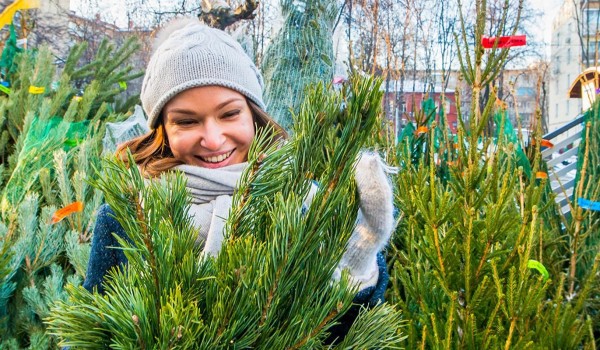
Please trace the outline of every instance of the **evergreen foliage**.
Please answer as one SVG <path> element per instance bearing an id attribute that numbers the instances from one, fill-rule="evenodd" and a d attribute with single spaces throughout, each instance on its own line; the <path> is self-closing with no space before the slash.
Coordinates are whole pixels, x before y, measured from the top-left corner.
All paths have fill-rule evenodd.
<path id="1" fill-rule="evenodd" d="M 75 46 L 59 74 L 48 49 L 43 48 L 38 51 L 25 51 L 14 58 L 14 74 L 8 75 L 11 85 L 10 94 L 0 97 L 0 155 L 3 185 L 0 217 L 0 349 L 56 349 L 56 342 L 46 332 L 42 319 L 49 316 L 51 305 L 57 300 L 66 298 L 65 283 L 79 285 L 84 278 L 90 248 L 89 243 L 96 210 L 102 201 L 102 193 L 85 182 L 94 175 L 90 170 L 100 165 L 101 141 L 105 121 L 121 119 L 125 116 L 113 113 L 111 105 L 118 97 L 119 90 L 115 85 L 139 75 L 123 64 L 138 46 L 133 39 L 117 50 L 106 42 L 91 65 L 80 66 L 78 62 L 86 45 Z M 82 203 L 83 209 L 70 214 L 58 222 L 57 210 L 76 202 Z"/>
<path id="2" fill-rule="evenodd" d="M 506 129 L 509 125 L 503 121 L 504 110 L 495 103 L 496 97 L 493 90 L 487 100 L 481 99 L 480 89 L 493 81 L 504 61 L 507 51 L 494 49 L 486 54 L 481 47 L 480 40 L 484 30 L 486 2 L 478 0 L 475 47 L 468 47 L 464 19 L 461 35 L 457 36 L 457 41 L 464 44 L 459 52 L 463 77 L 473 88 L 473 98 L 467 125 L 460 116 L 457 138 L 449 137 L 446 129 L 421 118 L 415 130 L 417 136 L 406 137 L 393 154 L 402 170 L 397 179 L 396 204 L 404 216 L 393 240 L 390 257 L 392 286 L 387 299 L 401 309 L 408 324 L 405 346 L 409 348 L 487 349 L 491 348 L 594 349 L 594 301 L 598 294 L 598 252 L 566 240 L 562 226 L 547 221 L 557 216 L 554 199 L 547 195 L 546 179 L 538 179 L 532 175 L 544 170 L 539 148 L 540 139 L 528 165 L 518 142 Z M 569 258 L 588 251 L 588 263 L 576 280 L 570 277 Z M 497 131 L 494 138 L 488 127 L 495 114 Z M 515 28 L 505 28 L 509 34 Z"/>
<path id="3" fill-rule="evenodd" d="M 569 268 L 569 293 L 577 293 L 576 288 L 581 280 L 585 279 L 588 272 L 595 264 L 600 247 L 600 180 L 600 139 L 600 101 L 596 101 L 591 108 L 585 115 L 585 124 L 582 133 L 582 141 L 579 146 L 577 179 L 574 188 L 573 199 L 569 204 L 571 208 L 571 218 L 563 218 L 563 224 L 569 239 L 569 251 L 575 253 L 570 255 Z M 595 337 L 600 337 L 600 314 L 598 313 L 600 293 L 596 291 L 594 300 L 588 308 L 593 317 Z"/>
<path id="4" fill-rule="evenodd" d="M 404 168 L 398 178 L 397 203 L 404 216 L 393 245 L 392 289 L 389 294 L 389 301 L 397 304 L 404 313 L 409 325 L 407 348 L 435 348 L 440 347 L 477 349 L 501 347 L 559 349 L 592 348 L 594 343 L 586 310 L 597 287 L 598 259 L 586 272 L 574 294 L 568 294 L 563 254 L 556 254 L 560 249 L 559 231 L 548 229 L 541 219 L 543 211 L 551 205 L 542 201 L 545 185 L 533 179 L 529 181 L 517 166 L 513 144 L 500 143 L 496 148 L 488 141 L 479 151 L 476 144 L 458 145 L 457 157 L 448 168 L 450 175 L 448 181 L 443 181 L 434 160 L 412 164 L 408 153 L 399 155 Z M 551 271 L 549 280 L 544 274 L 545 267 Z"/>
<path id="5" fill-rule="evenodd" d="M 201 251 L 194 243 L 196 235 L 188 214 L 189 201 L 181 175 L 172 173 L 149 183 L 143 179 L 136 167 L 127 168 L 116 160 L 105 164 L 105 172 L 96 183 L 132 241 L 120 240 L 129 262 L 125 269 L 113 269 L 106 284 L 106 295 L 93 294 L 76 285 L 69 286 L 69 300 L 59 303 L 48 320 L 51 331 L 63 340 L 63 344 L 78 348 L 199 348 L 319 349 L 330 347 L 325 341 L 331 328 L 349 308 L 356 290 L 350 287 L 346 275 L 336 283 L 331 278 L 355 223 L 357 205 L 352 168 L 359 150 L 370 135 L 381 106 L 380 84 L 367 79 L 357 79 L 339 93 L 328 93 L 320 86 L 309 93 L 297 116 L 294 138 L 284 145 L 264 149 L 269 137 L 259 135 L 249 154 L 249 165 L 233 198 L 233 207 L 226 225 L 227 240 L 217 258 L 199 256 Z M 395 346 L 400 339 L 400 314 L 385 304 L 361 312 L 345 340 L 332 348 L 383 348 Z M 302 206 L 313 180 L 322 185 L 305 213 Z"/>
<path id="6" fill-rule="evenodd" d="M 0 158 L 4 166 L 5 178 L 5 186 L 0 204 L 0 212 L 5 215 L 10 206 L 17 205 L 26 193 L 31 190 L 36 190 L 38 176 L 37 171 L 51 165 L 53 151 L 63 148 L 67 149 L 82 141 L 88 131 L 89 125 L 93 128 L 100 127 L 99 122 L 104 122 L 112 112 L 109 103 L 114 102 L 121 90 L 118 86 L 118 82 L 133 79 L 141 73 L 131 73 L 131 66 L 122 67 L 123 62 L 139 47 L 134 39 L 128 41 L 118 51 L 106 41 L 101 45 L 96 60 L 82 67 L 77 67 L 77 63 L 85 50 L 85 44 L 76 45 L 71 51 L 58 81 L 52 82 L 57 75 L 50 50 L 43 48 L 39 51 L 26 51 L 17 58 L 18 74 L 11 77 L 11 92 L 9 98 L 0 99 Z"/>

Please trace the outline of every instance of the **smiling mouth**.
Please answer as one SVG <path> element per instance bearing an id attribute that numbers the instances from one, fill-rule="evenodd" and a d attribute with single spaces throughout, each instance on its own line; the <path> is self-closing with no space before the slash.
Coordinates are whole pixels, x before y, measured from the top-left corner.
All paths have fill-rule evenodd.
<path id="1" fill-rule="evenodd" d="M 209 163 L 219 163 L 229 158 L 233 152 L 235 150 L 232 150 L 228 152 L 217 156 L 205 157 L 197 156 L 203 161 Z"/>

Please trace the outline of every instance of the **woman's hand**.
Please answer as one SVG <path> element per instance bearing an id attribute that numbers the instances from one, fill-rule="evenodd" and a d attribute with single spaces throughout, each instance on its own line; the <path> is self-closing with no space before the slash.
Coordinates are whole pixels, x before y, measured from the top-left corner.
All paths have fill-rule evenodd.
<path id="1" fill-rule="evenodd" d="M 378 276 L 378 267 L 376 261 L 376 254 L 386 246 L 395 226 L 394 220 L 393 193 L 391 183 L 386 174 L 396 172 L 395 168 L 388 167 L 377 153 L 362 152 L 359 156 L 355 176 L 359 197 L 359 210 L 356 227 L 349 240 L 347 248 L 335 273 L 334 278 L 340 278 L 342 270 L 349 269 L 351 281 L 359 285 L 359 290 L 376 285 Z"/>

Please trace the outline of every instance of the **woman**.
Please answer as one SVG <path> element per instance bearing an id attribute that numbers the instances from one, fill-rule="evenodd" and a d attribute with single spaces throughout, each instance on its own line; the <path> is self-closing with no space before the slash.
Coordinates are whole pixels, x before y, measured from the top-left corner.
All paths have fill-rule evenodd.
<path id="1" fill-rule="evenodd" d="M 259 71 L 237 42 L 224 32 L 203 25 L 196 19 L 180 19 L 167 26 L 159 35 L 143 83 L 141 97 L 151 132 L 121 146 L 117 152 L 123 157 L 126 150 L 131 150 L 135 161 L 144 175 L 150 178 L 170 170 L 181 170 L 187 177 L 187 186 L 192 198 L 191 214 L 199 230 L 197 242 L 204 245 L 203 254 L 217 255 L 222 245 L 224 221 L 228 214 L 236 184 L 246 164 L 249 147 L 258 129 L 270 126 L 275 134 L 274 143 L 287 137 L 286 132 L 266 114 L 262 94 L 263 82 Z M 379 156 L 364 153 L 358 164 L 356 173 L 361 209 L 357 226 L 333 278 L 340 278 L 342 270 L 348 269 L 351 280 L 359 285 L 360 291 L 355 300 L 366 305 L 381 302 L 387 282 L 387 274 L 382 256 L 377 253 L 385 246 L 393 229 L 392 191 Z M 126 237 L 121 225 L 115 220 L 109 207 L 104 205 L 99 210 L 92 243 L 92 248 L 84 288 L 103 293 L 102 281 L 110 268 L 127 262 L 121 250 L 111 248 L 119 245 L 112 233 Z"/>

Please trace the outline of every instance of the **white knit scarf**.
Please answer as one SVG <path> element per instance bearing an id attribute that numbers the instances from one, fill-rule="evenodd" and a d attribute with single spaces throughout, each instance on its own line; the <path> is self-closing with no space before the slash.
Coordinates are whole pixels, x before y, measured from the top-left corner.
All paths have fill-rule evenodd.
<path id="1" fill-rule="evenodd" d="M 181 165 L 174 168 L 183 172 L 187 178 L 187 188 L 192 198 L 192 204 L 190 210 L 195 226 L 199 229 L 197 243 L 205 242 L 203 250 L 205 254 L 216 255 L 220 249 L 224 234 L 224 224 L 229 215 L 229 211 L 232 201 L 232 194 L 237 187 L 237 183 L 243 171 L 248 166 L 246 162 L 215 169 L 211 169 L 190 165 Z"/>

